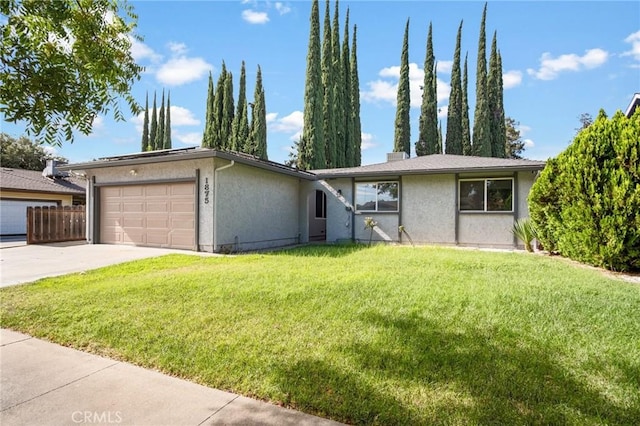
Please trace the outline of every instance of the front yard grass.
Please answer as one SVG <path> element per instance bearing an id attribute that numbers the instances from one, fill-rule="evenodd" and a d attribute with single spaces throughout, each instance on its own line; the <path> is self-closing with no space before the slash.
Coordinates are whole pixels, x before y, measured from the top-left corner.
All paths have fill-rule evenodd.
<path id="1" fill-rule="evenodd" d="M 286 251 L 230 257 L 167 256 L 50 279 L 1 290 L 1 325 L 42 338 L 159 370 L 194 381 L 340 421 L 357 424 L 640 424 L 640 287 L 558 259 L 520 253 L 502 253 L 427 247 L 310 246 Z"/>

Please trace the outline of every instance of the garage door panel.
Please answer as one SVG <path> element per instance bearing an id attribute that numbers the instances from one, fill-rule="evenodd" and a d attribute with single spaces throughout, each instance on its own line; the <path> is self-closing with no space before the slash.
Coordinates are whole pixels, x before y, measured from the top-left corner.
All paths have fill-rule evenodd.
<path id="1" fill-rule="evenodd" d="M 170 236 L 170 243 L 172 247 L 184 249 L 191 249 L 195 244 L 195 240 L 193 236 L 190 237 L 186 235 L 172 233 Z"/>
<path id="2" fill-rule="evenodd" d="M 154 212 L 167 212 L 169 209 L 169 202 L 167 201 L 147 201 L 146 204 L 146 211 L 151 213 Z"/>
<path id="3" fill-rule="evenodd" d="M 100 191 L 101 200 L 100 241 L 106 243 L 143 245 L 148 246 L 188 249 L 193 249 L 195 245 L 195 183 L 160 184 L 136 185 L 117 187 L 103 187 Z"/>
<path id="4" fill-rule="evenodd" d="M 144 212 L 145 210 L 145 204 L 141 202 L 126 202 L 122 203 L 122 210 L 125 212 Z"/>
<path id="5" fill-rule="evenodd" d="M 161 229 L 165 230 L 169 228 L 170 222 L 168 218 L 154 218 L 148 217 L 146 221 L 146 228 L 149 229 Z"/>
<path id="6" fill-rule="evenodd" d="M 174 202 L 171 202 L 171 207 L 170 211 L 173 213 L 193 213 L 194 211 L 194 204 L 193 202 L 183 201 L 178 201 Z"/>
<path id="7" fill-rule="evenodd" d="M 27 222 L 27 207 L 51 207 L 59 205 L 54 201 L 36 201 L 14 200 L 2 199 L 4 200 L 0 200 L 0 235 L 19 235 L 26 234 Z"/>
<path id="8" fill-rule="evenodd" d="M 142 186 L 126 186 L 122 187 L 121 192 L 123 197 L 140 197 L 144 195 L 144 187 Z"/>

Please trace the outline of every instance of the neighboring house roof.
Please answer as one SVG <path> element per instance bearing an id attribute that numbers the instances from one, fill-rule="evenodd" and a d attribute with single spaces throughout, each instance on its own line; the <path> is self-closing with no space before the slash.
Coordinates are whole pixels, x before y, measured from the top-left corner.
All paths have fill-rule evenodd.
<path id="1" fill-rule="evenodd" d="M 308 180 L 315 180 L 315 176 L 309 172 L 303 171 L 274 162 L 266 160 L 262 160 L 254 156 L 245 153 L 221 151 L 209 148 L 192 147 L 188 148 L 152 151 L 102 158 L 91 162 L 72 164 L 58 167 L 59 170 L 86 170 L 100 168 L 122 166 L 128 166 L 184 160 L 202 159 L 209 158 L 219 158 L 268 170 Z"/>
<path id="2" fill-rule="evenodd" d="M 630 118 L 634 113 L 636 109 L 640 106 L 640 93 L 635 93 L 625 113 L 626 116 Z"/>
<path id="3" fill-rule="evenodd" d="M 2 167 L 0 177 L 0 189 L 24 192 L 55 193 L 77 195 L 85 195 L 85 183 L 84 179 L 72 177 L 64 177 L 52 178 L 44 177 L 41 171 L 37 171 Z"/>
<path id="4" fill-rule="evenodd" d="M 509 159 L 441 154 L 434 154 L 401 160 L 350 168 L 311 170 L 319 178 L 349 177 L 366 176 L 383 176 L 417 174 L 433 174 L 496 171 L 532 171 L 544 169 L 545 161 L 539 161 L 520 159 Z"/>

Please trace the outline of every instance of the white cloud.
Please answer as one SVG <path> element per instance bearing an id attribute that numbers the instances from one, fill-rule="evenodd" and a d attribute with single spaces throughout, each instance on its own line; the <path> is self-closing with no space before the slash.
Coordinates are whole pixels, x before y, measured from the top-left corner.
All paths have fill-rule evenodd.
<path id="1" fill-rule="evenodd" d="M 361 149 L 362 151 L 373 148 L 377 146 L 377 144 L 373 142 L 375 140 L 374 139 L 373 135 L 368 133 L 362 132 L 361 135 Z"/>
<path id="2" fill-rule="evenodd" d="M 105 121 L 104 116 L 98 115 L 96 115 L 93 121 L 92 126 L 94 132 L 103 129 Z"/>
<path id="3" fill-rule="evenodd" d="M 398 82 L 400 74 L 400 66 L 392 66 L 383 69 L 379 72 L 379 76 L 385 78 L 366 83 L 369 89 L 361 93 L 361 100 L 371 102 L 387 102 L 396 105 L 397 98 Z M 418 67 L 416 63 L 409 63 L 410 92 L 411 106 L 415 108 L 420 108 L 422 101 L 422 87 L 424 83 L 424 71 Z M 450 85 L 439 79 L 437 81 L 437 94 L 438 102 L 448 99 L 450 90 Z"/>
<path id="4" fill-rule="evenodd" d="M 172 139 L 176 140 L 183 144 L 188 145 L 200 145 L 202 141 L 202 132 L 193 132 L 183 133 L 177 130 L 172 128 Z"/>
<path id="5" fill-rule="evenodd" d="M 519 86 L 522 81 L 522 72 L 517 70 L 512 70 L 503 74 L 503 85 L 504 89 L 508 89 Z"/>
<path id="6" fill-rule="evenodd" d="M 290 133 L 297 134 L 301 133 L 303 126 L 304 118 L 303 111 L 295 111 L 290 114 L 280 119 L 277 118 L 278 113 L 273 113 L 267 114 L 268 119 L 267 120 L 269 130 L 274 132 L 283 133 Z"/>
<path id="7" fill-rule="evenodd" d="M 537 79 L 544 80 L 552 80 L 558 77 L 560 73 L 568 71 L 574 71 L 575 72 L 595 68 L 603 64 L 607 61 L 609 55 L 607 51 L 598 48 L 587 50 L 583 56 L 575 54 L 563 54 L 554 59 L 549 52 L 544 52 L 540 59 L 541 65 L 539 70 L 527 69 L 528 74 Z"/>
<path id="8" fill-rule="evenodd" d="M 136 62 L 140 62 L 145 59 L 148 59 L 152 62 L 156 63 L 162 60 L 162 55 L 157 53 L 146 44 L 133 38 L 134 37 L 128 36 L 131 43 L 131 53 Z"/>
<path id="9" fill-rule="evenodd" d="M 448 105 L 438 108 L 438 112 L 437 117 L 440 118 L 447 118 L 448 114 Z"/>
<path id="10" fill-rule="evenodd" d="M 440 73 L 451 73 L 453 64 L 453 61 L 438 61 L 437 64 L 437 72 Z"/>
<path id="11" fill-rule="evenodd" d="M 631 50 L 624 52 L 621 56 L 633 56 L 635 60 L 640 61 L 640 30 L 636 32 L 629 35 L 624 41 L 631 44 Z"/>
<path id="12" fill-rule="evenodd" d="M 247 9 L 242 12 L 242 19 L 251 24 L 264 24 L 269 22 L 269 18 L 267 12 L 258 12 L 251 9 Z"/>
<path id="13" fill-rule="evenodd" d="M 187 53 L 187 48 L 186 44 L 182 43 L 174 42 L 169 42 L 167 45 L 169 49 L 174 55 L 179 55 L 181 56 Z"/>
<path id="14" fill-rule="evenodd" d="M 518 131 L 519 131 L 521 136 L 525 136 L 524 135 L 532 130 L 530 126 L 519 124 L 521 125 L 516 126 Z"/>
<path id="15" fill-rule="evenodd" d="M 291 10 L 291 8 L 287 5 L 281 2 L 276 2 L 275 5 L 274 5 L 279 14 L 282 15 L 289 13 Z"/>
<path id="16" fill-rule="evenodd" d="M 523 140 L 524 144 L 524 148 L 527 149 L 533 148 L 535 145 L 534 141 L 530 139 L 525 139 Z"/>
<path id="17" fill-rule="evenodd" d="M 191 111 L 183 107 L 172 105 L 170 110 L 171 122 L 171 126 L 193 126 L 200 125 L 200 120 L 196 119 Z"/>
<path id="18" fill-rule="evenodd" d="M 195 126 L 200 125 L 200 120 L 196 119 L 191 111 L 186 108 L 174 105 L 171 105 L 171 118 L 172 136 L 175 132 L 174 127 L 189 126 Z M 129 121 L 133 123 L 138 133 L 141 135 L 144 121 L 144 111 L 136 116 L 132 117 Z M 148 111 L 150 118 L 152 113 L 151 107 Z"/>
<path id="19" fill-rule="evenodd" d="M 177 86 L 198 80 L 205 76 L 213 67 L 203 59 L 199 57 L 190 58 L 183 56 L 179 56 L 171 59 L 161 65 L 156 73 L 156 77 L 158 81 L 164 84 Z"/>

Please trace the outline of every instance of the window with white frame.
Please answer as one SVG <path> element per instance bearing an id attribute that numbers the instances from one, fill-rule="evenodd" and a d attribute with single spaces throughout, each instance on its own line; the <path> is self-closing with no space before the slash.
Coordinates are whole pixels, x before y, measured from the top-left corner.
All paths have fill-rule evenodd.
<path id="1" fill-rule="evenodd" d="M 496 178 L 488 179 L 463 179 L 459 180 L 459 210 L 473 212 L 513 212 L 513 178 Z"/>
<path id="2" fill-rule="evenodd" d="M 379 182 L 356 183 L 356 210 L 363 212 L 397 212 L 399 204 L 399 184 L 395 181 Z"/>

